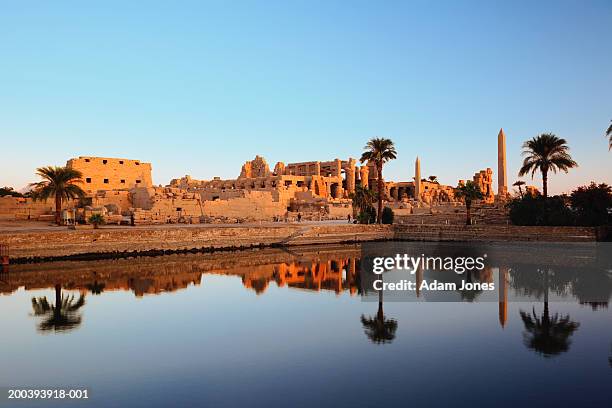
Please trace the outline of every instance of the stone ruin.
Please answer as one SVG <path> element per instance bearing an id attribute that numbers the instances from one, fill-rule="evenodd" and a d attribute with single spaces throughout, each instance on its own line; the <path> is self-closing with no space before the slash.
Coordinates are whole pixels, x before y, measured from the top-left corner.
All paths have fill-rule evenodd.
<path id="1" fill-rule="evenodd" d="M 377 174 L 372 163 L 359 166 L 354 158 L 290 163 L 276 162 L 273 172 L 264 158 L 260 156 L 244 163 L 237 178 L 224 180 L 216 177 L 211 180 L 197 180 L 188 175 L 172 181 L 165 187 L 152 185 L 151 164 L 135 160 L 87 156 L 69 160 L 67 165 L 83 172 L 84 189 L 88 192 L 87 198 L 64 203 L 64 209 L 75 214 L 77 208 L 84 214 L 100 212 L 116 221 L 133 222 L 137 224 L 264 221 L 292 221 L 300 215 L 304 220 L 344 219 L 353 214 L 351 196 L 358 186 L 377 189 Z M 464 205 L 454 197 L 454 187 L 420 177 L 420 162 L 417 157 L 413 179 L 409 181 L 384 181 L 384 204 L 393 208 L 397 215 L 457 213 L 456 207 Z M 53 203 L 36 203 L 27 198 L 0 197 L 0 219 L 30 219 L 53 220 Z M 492 188 L 493 172 L 489 167 L 475 174 L 473 180 L 484 194 L 483 204 L 493 204 L 496 198 Z M 501 130 L 498 139 L 498 166 L 504 173 L 498 182 L 503 197 L 507 196 L 505 172 L 505 136 Z"/>

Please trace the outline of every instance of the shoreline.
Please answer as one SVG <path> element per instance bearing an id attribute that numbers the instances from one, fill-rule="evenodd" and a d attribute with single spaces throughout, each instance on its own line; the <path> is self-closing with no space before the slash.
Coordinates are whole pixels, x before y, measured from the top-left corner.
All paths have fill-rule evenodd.
<path id="1" fill-rule="evenodd" d="M 145 257 L 175 254 L 227 252 L 252 249 L 275 248 L 322 244 L 351 244 L 381 241 L 462 242 L 508 242 L 517 241 L 583 243 L 603 241 L 610 233 L 609 227 L 537 227 L 488 225 L 468 226 L 446 225 L 400 225 L 320 224 L 284 224 L 280 225 L 253 225 L 247 226 L 223 225 L 154 227 L 83 229 L 71 230 L 65 229 L 17 232 L 0 230 L 0 243 L 9 246 L 10 264 L 39 263 L 67 260 L 91 260 Z"/>

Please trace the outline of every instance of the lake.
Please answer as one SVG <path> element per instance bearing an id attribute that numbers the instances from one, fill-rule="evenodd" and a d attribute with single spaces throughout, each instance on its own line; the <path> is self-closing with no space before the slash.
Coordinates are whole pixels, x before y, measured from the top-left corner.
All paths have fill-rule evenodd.
<path id="1" fill-rule="evenodd" d="M 487 246 L 488 263 L 485 269 L 469 276 L 470 281 L 494 284 L 495 291 L 453 291 L 443 296 L 434 293 L 386 294 L 382 303 L 370 286 L 372 278 L 363 268 L 369 253 L 362 246 L 338 245 L 94 261 L 67 261 L 39 264 L 12 265 L 0 275 L 1 345 L 0 388 L 88 389 L 88 401 L 13 401 L 11 406 L 161 407 L 166 406 L 441 406 L 609 406 L 612 396 L 612 310 L 607 306 L 612 293 L 612 270 L 607 256 L 609 248 L 536 248 L 531 244 L 515 247 Z M 401 243 L 403 250 L 454 254 L 468 250 L 460 245 Z M 413 275 L 423 280 L 435 272 L 422 270 Z M 388 250 L 400 250 L 389 244 L 381 244 Z M 563 252 L 577 255 L 561 257 Z"/>

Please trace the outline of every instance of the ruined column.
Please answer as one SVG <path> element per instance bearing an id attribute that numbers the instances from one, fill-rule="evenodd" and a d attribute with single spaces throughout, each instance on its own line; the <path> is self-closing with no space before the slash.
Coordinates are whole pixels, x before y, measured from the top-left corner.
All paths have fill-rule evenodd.
<path id="1" fill-rule="evenodd" d="M 335 162 L 335 176 L 337 177 L 341 177 L 341 173 L 342 169 L 341 160 L 337 158 L 336 158 L 334 162 Z"/>
<path id="2" fill-rule="evenodd" d="M 360 173 L 361 185 L 362 187 L 367 189 L 369 184 L 369 170 L 367 166 L 368 165 L 364 165 L 360 166 Z"/>
<path id="3" fill-rule="evenodd" d="M 506 159 L 506 146 L 505 135 L 502 127 L 499 132 L 498 137 L 498 199 L 503 201 L 506 198 L 508 189 L 507 184 Z"/>
<path id="4" fill-rule="evenodd" d="M 422 187 L 421 180 L 420 165 L 420 161 L 418 156 L 417 156 L 415 164 L 415 177 L 414 175 L 415 183 L 415 199 L 419 202 L 421 201 Z"/>
<path id="5" fill-rule="evenodd" d="M 315 164 L 315 171 L 314 175 L 316 176 L 320 176 L 321 174 L 321 170 L 320 161 L 316 161 Z"/>
<path id="6" fill-rule="evenodd" d="M 355 180 L 356 176 L 355 172 L 356 164 L 356 160 L 352 158 L 349 158 L 348 164 L 348 168 L 346 170 L 346 183 L 347 191 L 349 195 L 355 192 Z"/>

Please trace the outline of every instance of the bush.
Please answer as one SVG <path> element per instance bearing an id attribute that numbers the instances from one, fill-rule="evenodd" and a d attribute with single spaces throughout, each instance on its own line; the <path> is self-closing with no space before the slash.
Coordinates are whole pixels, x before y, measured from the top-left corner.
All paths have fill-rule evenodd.
<path id="1" fill-rule="evenodd" d="M 373 206 L 368 206 L 362 211 L 358 214 L 357 218 L 360 224 L 371 224 L 376 223 L 376 211 Z"/>
<path id="2" fill-rule="evenodd" d="M 534 197 L 528 194 L 522 198 L 518 197 L 510 201 L 508 204 L 510 220 L 514 225 L 535 226 L 564 226 L 575 225 L 575 216 L 571 209 L 567 205 L 567 197 L 563 196 L 555 196 L 546 198 L 542 196 L 538 196 Z"/>
<path id="3" fill-rule="evenodd" d="M 101 214 L 93 214 L 88 218 L 89 223 L 93 224 L 94 228 L 98 228 L 99 225 L 101 225 L 105 224 L 105 219 L 103 215 Z"/>
<path id="4" fill-rule="evenodd" d="M 578 224 L 586 226 L 595 226 L 611 224 L 611 217 L 607 210 L 612 207 L 612 188 L 604 183 L 597 185 L 593 182 L 588 186 L 583 186 L 579 187 L 571 193 L 570 199 L 571 205 L 575 212 Z"/>
<path id="5" fill-rule="evenodd" d="M 382 224 L 393 224 L 394 218 L 394 214 L 393 210 L 389 207 L 384 207 L 381 218 L 382 218 Z"/>

